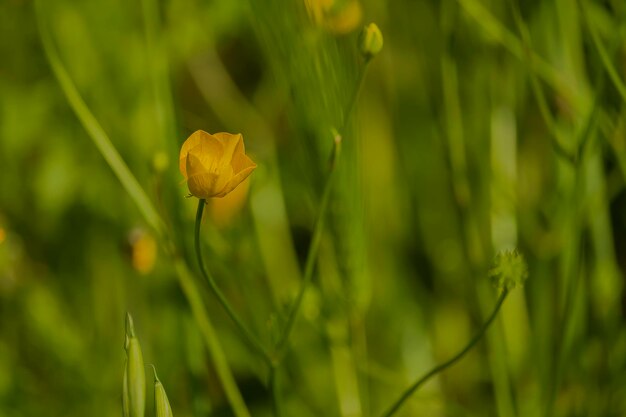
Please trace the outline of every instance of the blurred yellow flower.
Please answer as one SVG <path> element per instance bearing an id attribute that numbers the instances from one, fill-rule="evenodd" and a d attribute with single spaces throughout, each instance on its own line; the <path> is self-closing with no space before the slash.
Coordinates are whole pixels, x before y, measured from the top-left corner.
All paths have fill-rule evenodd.
<path id="1" fill-rule="evenodd" d="M 358 0 L 304 0 L 308 14 L 315 24 L 325 27 L 329 31 L 338 35 L 346 34 L 354 30 L 360 24 L 362 17 L 362 9 Z"/>
<path id="2" fill-rule="evenodd" d="M 256 167 L 255 163 L 246 155 L 242 135 L 240 134 L 220 133 L 210 134 L 199 129 L 191 135 L 183 144 L 180 153 L 179 168 L 186 180 L 191 194 L 199 198 L 206 199 L 213 197 L 223 197 L 234 189 L 251 174 Z"/>
<path id="3" fill-rule="evenodd" d="M 157 242 L 152 235 L 140 229 L 135 229 L 130 232 L 129 239 L 131 250 L 131 260 L 133 268 L 142 274 L 145 275 L 152 271 L 155 264 L 158 252 Z"/>

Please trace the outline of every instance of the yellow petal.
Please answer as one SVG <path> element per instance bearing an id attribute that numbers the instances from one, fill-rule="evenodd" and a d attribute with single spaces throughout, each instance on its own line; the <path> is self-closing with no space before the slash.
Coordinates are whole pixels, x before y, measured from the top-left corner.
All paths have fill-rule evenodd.
<path id="1" fill-rule="evenodd" d="M 212 134 L 199 130 L 195 132 L 186 140 L 181 149 L 179 161 L 179 167 L 188 184 L 191 194 L 199 198 L 223 197 L 245 180 L 256 167 L 255 163 L 245 155 L 245 149 L 242 135 L 223 132 Z"/>
<path id="2" fill-rule="evenodd" d="M 200 144 L 190 149 L 187 155 L 187 160 L 192 156 L 195 158 L 192 164 L 196 170 L 204 169 L 211 172 L 216 173 L 220 170 L 220 166 L 223 165 L 222 160 L 224 151 L 221 144 L 215 145 L 215 143 L 210 141 L 203 141 Z M 192 176 L 191 172 L 187 171 L 188 176 Z M 187 161 L 186 165 L 188 167 L 189 163 Z"/>
<path id="3" fill-rule="evenodd" d="M 179 167 L 180 171 L 186 180 L 188 178 L 187 167 L 187 156 L 191 150 L 201 144 L 203 144 L 207 147 L 202 149 L 209 155 L 217 155 L 220 159 L 223 154 L 223 146 L 217 138 L 202 130 L 198 130 L 191 135 L 182 145 L 179 157 Z"/>
<path id="4" fill-rule="evenodd" d="M 205 154 L 199 154 L 200 158 L 192 151 L 187 155 L 186 171 L 188 175 L 187 181 L 190 193 L 199 198 L 210 198 L 215 196 L 223 190 L 232 176 L 232 167 L 217 164 L 215 160 L 208 159 Z M 212 164 L 207 169 L 206 163 Z M 202 145 L 197 146 L 202 148 Z"/>
<path id="5" fill-rule="evenodd" d="M 347 34 L 353 30 L 359 25 L 362 18 L 362 9 L 360 3 L 356 0 L 352 0 L 339 11 L 338 12 L 327 17 L 327 28 L 333 33 L 339 35 Z"/>
<path id="6" fill-rule="evenodd" d="M 221 142 L 224 148 L 224 152 L 222 158 L 222 162 L 226 164 L 230 165 L 233 158 L 234 153 L 243 145 L 243 138 L 241 134 L 233 134 L 222 132 L 218 132 L 213 135 Z"/>
<path id="7" fill-rule="evenodd" d="M 245 148 L 242 140 L 236 148 L 231 161 L 231 165 L 233 170 L 233 174 L 236 175 L 241 172 L 249 168 L 255 169 L 257 165 L 245 154 Z"/>
<path id="8" fill-rule="evenodd" d="M 247 156 L 242 154 L 238 159 L 238 167 L 242 169 L 237 172 L 233 169 L 234 174 L 219 194 L 216 194 L 216 197 L 223 197 L 234 189 L 249 176 L 256 167 L 257 167 L 255 163 L 250 160 Z"/>
<path id="9" fill-rule="evenodd" d="M 245 153 L 245 147 L 242 139 L 235 142 L 235 147 L 233 150 L 233 155 L 229 165 L 232 167 L 232 177 L 221 192 L 215 195 L 217 197 L 222 197 L 229 193 L 248 177 L 257 166 Z M 231 138 L 231 143 L 233 142 Z"/>

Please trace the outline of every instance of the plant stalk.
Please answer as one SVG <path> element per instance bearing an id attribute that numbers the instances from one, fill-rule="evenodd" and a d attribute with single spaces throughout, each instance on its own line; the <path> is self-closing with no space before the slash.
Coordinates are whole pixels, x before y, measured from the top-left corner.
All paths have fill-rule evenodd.
<path id="1" fill-rule="evenodd" d="M 211 290 L 238 329 L 243 335 L 251 347 L 271 366 L 273 361 L 267 350 L 263 346 L 260 342 L 244 324 L 217 285 L 211 274 L 206 267 L 202 255 L 200 240 L 200 235 L 201 223 L 206 199 L 199 199 L 195 223 L 194 244 L 196 254 L 201 273 L 208 283 Z"/>
<path id="2" fill-rule="evenodd" d="M 382 417 L 389 417 L 396 413 L 409 397 L 422 385 L 435 375 L 449 367 L 459 360 L 474 347 L 483 336 L 488 328 L 492 323 L 497 315 L 505 299 L 508 294 L 508 290 L 504 289 L 497 300 L 494 310 L 489 317 L 483 324 L 476 334 L 468 343 L 465 347 L 454 356 L 448 360 L 436 366 L 411 385 L 408 389 L 406 389 L 403 393 L 386 412 L 382 414 Z"/>

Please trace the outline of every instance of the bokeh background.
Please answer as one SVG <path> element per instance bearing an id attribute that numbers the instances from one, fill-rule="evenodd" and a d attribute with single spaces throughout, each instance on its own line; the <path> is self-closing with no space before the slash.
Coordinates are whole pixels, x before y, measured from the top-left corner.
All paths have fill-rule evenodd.
<path id="1" fill-rule="evenodd" d="M 496 251 L 517 247 L 529 262 L 529 280 L 511 294 L 487 336 L 467 357 L 420 389 L 398 414 L 406 416 L 622 416 L 626 414 L 626 331 L 623 308 L 626 259 L 626 4 L 621 0 L 390 0 L 302 0 L 50 1 L 0 0 L 0 416 L 120 416 L 125 311 L 132 312 L 146 362 L 155 364 L 177 416 L 233 416 L 179 274 L 185 263 L 252 416 L 273 415 L 263 362 L 249 349 L 200 278 L 191 248 L 196 199 L 189 198 L 177 166 L 179 145 L 195 130 L 242 132 L 248 152 L 259 166 L 250 179 L 227 198 L 211 203 L 201 230 L 206 259 L 219 284 L 249 327 L 267 346 L 276 338 L 300 281 L 326 175 L 334 129 L 343 125 L 346 105 L 365 65 L 356 43 L 363 24 L 376 21 L 384 36 L 384 49 L 369 63 L 354 113 L 346 131 L 314 280 L 308 291 L 279 378 L 285 416 L 377 416 L 417 377 L 461 348 L 493 308 L 497 294 L 486 276 Z M 163 243 L 92 142 L 94 122 L 100 125 L 164 220 L 171 241 Z M 94 119 L 79 119 L 67 82 L 74 86 Z M 64 89 L 50 67 L 50 48 L 67 74 Z"/>

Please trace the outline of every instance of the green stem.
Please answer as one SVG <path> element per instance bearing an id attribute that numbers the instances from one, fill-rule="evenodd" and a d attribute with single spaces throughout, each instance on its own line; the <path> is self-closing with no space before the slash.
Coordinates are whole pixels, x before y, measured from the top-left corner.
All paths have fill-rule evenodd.
<path id="1" fill-rule="evenodd" d="M 591 18 L 584 0 L 579 0 L 580 8 L 588 29 L 590 36 L 591 34 L 592 41 L 601 59 L 601 61 L 611 81 L 618 92 L 622 100 L 626 101 L 626 85 L 619 76 L 619 72 L 612 62 L 612 58 L 613 53 L 606 48 L 603 44 Z"/>
<path id="2" fill-rule="evenodd" d="M 340 134 L 344 135 L 348 123 L 350 119 L 355 105 L 362 85 L 364 81 L 368 66 L 371 61 L 372 57 L 366 57 L 363 65 L 360 69 L 357 80 L 348 102 L 345 109 L 344 116 L 341 128 L 339 132 Z"/>
<path id="3" fill-rule="evenodd" d="M 533 53 L 530 32 L 522 17 L 517 0 L 510 0 L 510 3 L 515 23 L 520 34 L 520 37 L 524 52 L 520 58 L 526 66 L 530 80 L 531 88 L 537 102 L 539 111 L 547 127 L 551 134 L 551 142 L 556 154 L 573 165 L 576 164 L 576 156 L 566 148 L 566 140 L 561 132 L 555 119 L 550 110 L 548 102 L 538 78 L 536 74 L 533 70 L 533 61 L 537 58 Z"/>
<path id="4" fill-rule="evenodd" d="M 258 340 L 247 328 L 232 307 L 215 282 L 212 276 L 206 268 L 202 255 L 200 243 L 200 231 L 203 212 L 206 203 L 205 199 L 199 199 L 195 225 L 195 237 L 194 242 L 198 263 L 202 274 L 208 283 L 210 288 L 229 316 L 254 350 L 271 366 L 272 359 L 267 351 Z"/>
<path id="5" fill-rule="evenodd" d="M 523 61 L 525 52 L 523 43 L 478 0 L 457 0 L 462 7 L 476 22 L 487 33 L 491 36 L 514 56 Z M 528 51 L 532 57 L 530 69 L 539 77 L 557 91 L 571 103 L 577 113 L 581 111 L 581 99 L 566 81 L 560 72 L 548 62 L 532 51 Z"/>
<path id="6" fill-rule="evenodd" d="M 494 320 L 508 294 L 508 290 L 503 290 L 497 301 L 497 302 L 493 311 L 489 317 L 483 324 L 476 334 L 463 349 L 450 359 L 436 366 L 410 386 L 400 397 L 381 417 L 389 417 L 393 415 L 416 390 L 433 376 L 451 366 L 460 359 L 474 347 L 483 336 L 488 328 Z"/>
<path id="7" fill-rule="evenodd" d="M 174 264 L 180 285 L 189 303 L 193 315 L 212 357 L 216 372 L 222 384 L 226 396 L 236 417 L 250 417 L 250 413 L 248 410 L 234 378 L 216 332 L 206 313 L 205 307 L 194 282 L 194 280 L 185 262 L 179 259 L 174 259 Z"/>
<path id="8" fill-rule="evenodd" d="M 279 392 L 277 377 L 277 370 L 276 366 L 270 366 L 269 380 L 269 384 L 272 395 L 272 399 L 273 403 L 272 404 L 274 412 L 275 417 L 282 417 L 282 407 Z"/>
<path id="9" fill-rule="evenodd" d="M 96 118 L 86 105 L 61 60 L 54 46 L 49 32 L 46 27 L 40 1 L 36 1 L 35 6 L 38 28 L 43 48 L 46 56 L 56 78 L 70 106 L 78 118 L 96 147 L 116 176 L 147 222 L 160 237 L 164 238 L 166 233 L 164 224 L 147 195 L 118 152 Z"/>
<path id="10" fill-rule="evenodd" d="M 335 169 L 339 155 L 339 146 L 348 124 L 360 91 L 370 59 L 366 59 L 365 64 L 361 67 L 355 87 L 347 103 L 341 129 L 335 140 L 330 162 L 330 171 L 326 179 L 317 218 L 314 226 L 312 239 L 307 254 L 305 265 L 303 280 L 295 300 L 288 314 L 287 323 L 277 344 L 275 349 L 277 360 L 281 359 L 292 331 L 307 288 L 312 280 L 315 264 L 324 227 L 324 221 L 327 210 L 331 192 L 335 179 Z"/>
<path id="11" fill-rule="evenodd" d="M 277 357 L 280 358 L 287 343 L 294 326 L 306 290 L 312 280 L 314 268 L 322 235 L 325 216 L 330 198 L 331 191 L 334 180 L 334 170 L 332 170 L 327 178 L 322 195 L 322 200 L 320 206 L 306 260 L 303 280 L 296 298 L 289 312 L 287 322 L 282 334 L 276 346 Z"/>

